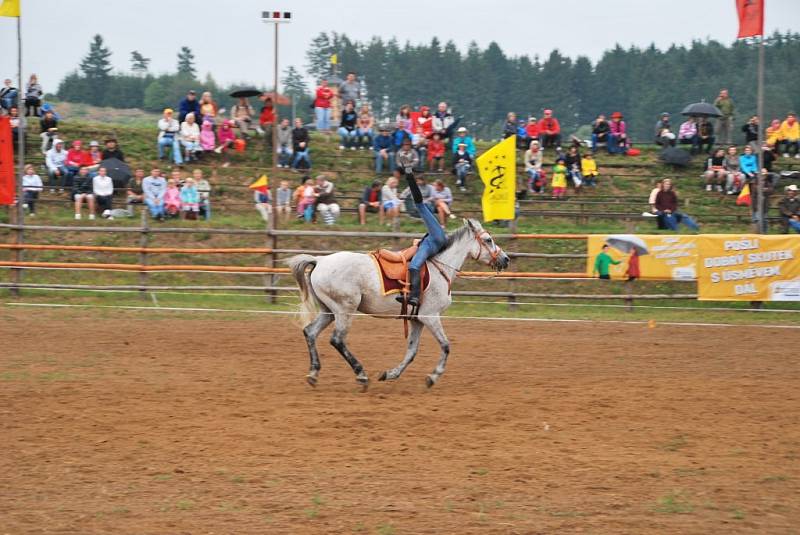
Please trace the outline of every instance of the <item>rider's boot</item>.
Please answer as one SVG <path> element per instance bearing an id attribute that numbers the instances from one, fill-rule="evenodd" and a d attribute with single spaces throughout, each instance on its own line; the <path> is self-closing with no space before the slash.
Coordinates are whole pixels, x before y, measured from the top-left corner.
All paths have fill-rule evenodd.
<path id="1" fill-rule="evenodd" d="M 408 272 L 410 281 L 410 287 L 408 295 L 408 305 L 415 307 L 419 306 L 420 296 L 420 272 L 416 269 L 409 268 Z M 398 302 L 403 303 L 404 299 L 404 295 L 401 293 L 396 298 Z"/>

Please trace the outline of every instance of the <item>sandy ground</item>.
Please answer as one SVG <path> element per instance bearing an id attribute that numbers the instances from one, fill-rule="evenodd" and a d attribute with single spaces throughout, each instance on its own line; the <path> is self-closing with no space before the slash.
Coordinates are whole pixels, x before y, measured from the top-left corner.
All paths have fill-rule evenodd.
<path id="1" fill-rule="evenodd" d="M 308 357 L 299 330 L 285 317 L 40 309 L 0 308 L 0 534 L 36 534 L 411 533 L 797 533 L 800 528 L 800 331 L 758 328 L 648 327 L 639 325 L 447 321 L 453 351 L 447 373 L 431 391 L 423 382 L 439 355 L 433 339 L 426 334 L 420 355 L 399 382 L 373 384 L 363 394 L 348 367 L 326 342 L 321 344 L 323 370 L 316 390 L 304 383 Z M 358 319 L 349 343 L 373 379 L 400 360 L 403 344 L 399 322 Z"/>

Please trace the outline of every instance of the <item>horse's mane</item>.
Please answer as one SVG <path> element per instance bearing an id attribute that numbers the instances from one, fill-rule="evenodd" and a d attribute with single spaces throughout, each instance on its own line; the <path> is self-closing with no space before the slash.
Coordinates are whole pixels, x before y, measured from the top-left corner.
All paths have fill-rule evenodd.
<path id="1" fill-rule="evenodd" d="M 448 249 L 455 243 L 461 239 L 465 235 L 471 231 L 467 226 L 464 226 L 448 235 L 444 246 L 441 251 L 444 251 Z"/>

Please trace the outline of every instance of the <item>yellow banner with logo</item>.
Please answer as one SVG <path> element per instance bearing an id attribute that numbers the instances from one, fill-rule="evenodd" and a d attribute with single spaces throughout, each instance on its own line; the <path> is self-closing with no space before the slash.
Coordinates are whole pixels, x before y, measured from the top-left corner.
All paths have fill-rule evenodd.
<path id="1" fill-rule="evenodd" d="M 502 220 L 513 220 L 515 215 L 516 171 L 516 136 L 512 136 L 502 141 L 477 158 L 476 162 L 480 176 L 484 184 L 484 190 L 482 198 L 482 208 L 485 221 Z"/>
<path id="2" fill-rule="evenodd" d="M 698 299 L 719 301 L 732 300 L 757 301 L 800 301 L 800 236 L 773 236 L 747 234 L 743 235 L 697 235 L 700 256 L 698 263 Z"/>
<path id="3" fill-rule="evenodd" d="M 696 280 L 697 248 L 697 235 L 642 235 L 616 234 L 614 235 L 592 235 L 588 237 L 587 250 L 588 255 L 586 269 L 588 275 L 598 277 L 606 268 L 610 279 L 627 279 L 631 277 L 649 280 Z M 609 245 L 605 252 L 611 260 L 604 257 L 599 258 L 605 244 Z"/>

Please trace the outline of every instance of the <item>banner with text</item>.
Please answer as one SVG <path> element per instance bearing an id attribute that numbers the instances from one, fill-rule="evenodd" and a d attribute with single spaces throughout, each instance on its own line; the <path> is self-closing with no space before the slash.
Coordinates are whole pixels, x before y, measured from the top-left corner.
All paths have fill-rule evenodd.
<path id="1" fill-rule="evenodd" d="M 587 274 L 597 276 L 607 266 L 610 279 L 627 279 L 631 276 L 646 280 L 696 280 L 697 248 L 697 235 L 639 235 L 617 234 L 615 235 L 590 235 L 587 244 Z M 598 256 L 602 253 L 604 243 L 609 245 L 606 254 L 611 257 L 611 262 L 602 258 L 598 261 Z"/>
<path id="2" fill-rule="evenodd" d="M 759 301 L 800 301 L 800 236 L 751 235 L 696 235 L 700 253 L 697 266 L 698 278 L 698 299 L 719 301 L 730 300 Z"/>

